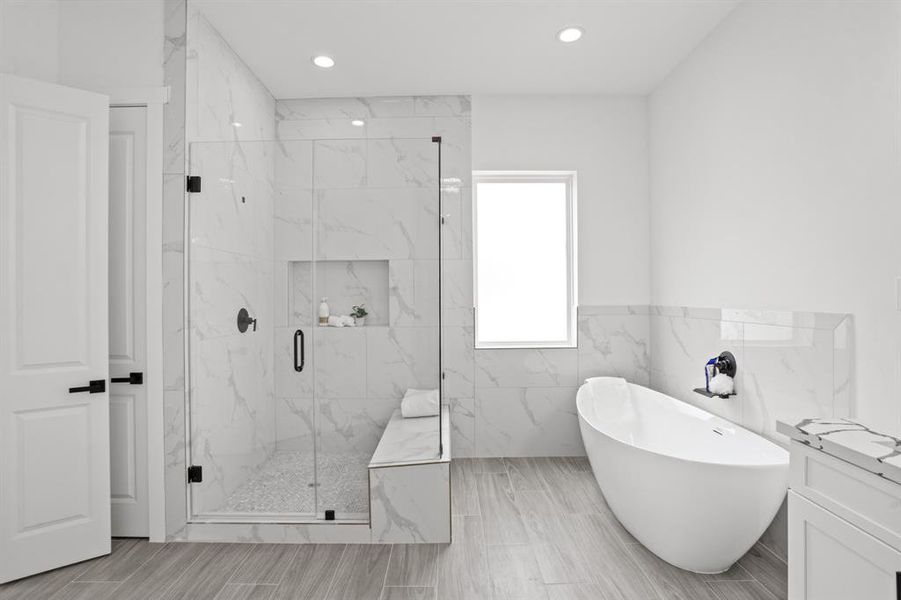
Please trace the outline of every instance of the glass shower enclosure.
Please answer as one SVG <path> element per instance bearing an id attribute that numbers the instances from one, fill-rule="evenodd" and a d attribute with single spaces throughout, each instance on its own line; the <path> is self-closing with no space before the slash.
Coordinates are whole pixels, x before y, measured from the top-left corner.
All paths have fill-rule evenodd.
<path id="1" fill-rule="evenodd" d="M 190 143 L 190 176 L 200 177 L 200 191 L 188 194 L 186 280 L 189 411 L 188 464 L 202 467 L 202 481 L 189 485 L 190 520 L 214 522 L 245 521 L 310 522 L 333 516 L 338 521 L 368 520 L 368 465 L 383 430 L 407 389 L 439 389 L 441 381 L 441 262 L 440 139 L 382 139 L 294 140 Z M 364 323 L 340 327 L 319 323 L 319 307 L 325 301 L 333 316 L 349 315 L 359 305 L 367 311 Z M 440 439 L 433 451 L 440 456 Z"/>

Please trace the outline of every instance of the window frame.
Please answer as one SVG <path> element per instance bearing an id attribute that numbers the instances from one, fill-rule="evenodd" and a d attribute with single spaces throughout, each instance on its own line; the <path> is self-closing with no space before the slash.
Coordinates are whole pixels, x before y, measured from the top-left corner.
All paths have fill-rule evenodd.
<path id="1" fill-rule="evenodd" d="M 518 170 L 514 171 L 482 170 L 473 172 L 472 191 L 473 265 L 474 345 L 475 349 L 530 349 L 577 348 L 578 325 L 577 312 L 578 301 L 577 172 L 560 170 L 532 171 Z M 495 341 L 480 340 L 479 336 L 478 241 L 479 237 L 478 220 L 478 187 L 480 183 L 564 183 L 566 188 L 567 286 L 567 340 Z"/>

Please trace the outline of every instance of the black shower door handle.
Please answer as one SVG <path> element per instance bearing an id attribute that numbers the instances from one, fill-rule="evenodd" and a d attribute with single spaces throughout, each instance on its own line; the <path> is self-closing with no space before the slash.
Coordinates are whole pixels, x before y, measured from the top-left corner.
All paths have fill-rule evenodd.
<path id="1" fill-rule="evenodd" d="M 305 362 L 305 337 L 302 330 L 299 329 L 295 331 L 294 338 L 294 365 L 295 371 L 300 372 L 303 370 Z M 300 361 L 298 364 L 298 336 L 300 339 Z"/>

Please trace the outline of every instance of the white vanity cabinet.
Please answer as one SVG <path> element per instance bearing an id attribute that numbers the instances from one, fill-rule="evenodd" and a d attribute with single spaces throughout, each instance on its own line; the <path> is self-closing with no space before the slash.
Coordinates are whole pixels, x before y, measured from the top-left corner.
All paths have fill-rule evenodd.
<path id="1" fill-rule="evenodd" d="M 901 600 L 901 485 L 897 484 L 800 442 L 793 441 L 791 452 L 791 487 L 788 504 L 788 600 Z"/>

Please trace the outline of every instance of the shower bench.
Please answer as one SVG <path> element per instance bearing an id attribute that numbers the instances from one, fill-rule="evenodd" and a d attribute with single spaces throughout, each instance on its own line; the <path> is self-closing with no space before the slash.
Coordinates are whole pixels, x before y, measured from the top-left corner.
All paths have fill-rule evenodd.
<path id="1" fill-rule="evenodd" d="M 425 417 L 404 419 L 397 408 L 385 429 L 369 464 L 370 512 L 373 543 L 449 543 L 451 534 L 450 481 L 450 441 L 449 408 L 444 406 L 440 417 Z M 443 450 L 439 454 L 439 430 Z"/>

